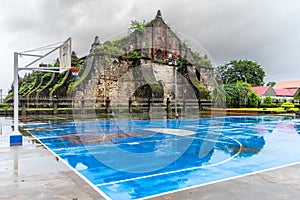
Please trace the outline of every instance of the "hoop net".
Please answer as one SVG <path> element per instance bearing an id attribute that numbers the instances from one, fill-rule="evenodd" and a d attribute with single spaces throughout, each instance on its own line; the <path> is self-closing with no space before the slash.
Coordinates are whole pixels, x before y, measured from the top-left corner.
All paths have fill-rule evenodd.
<path id="1" fill-rule="evenodd" d="M 76 67 L 73 67 L 73 65 L 70 69 L 71 72 L 74 78 L 77 78 L 80 71 L 80 68 Z"/>
<path id="2" fill-rule="evenodd" d="M 79 72 L 72 72 L 73 77 L 76 78 L 78 77 Z"/>

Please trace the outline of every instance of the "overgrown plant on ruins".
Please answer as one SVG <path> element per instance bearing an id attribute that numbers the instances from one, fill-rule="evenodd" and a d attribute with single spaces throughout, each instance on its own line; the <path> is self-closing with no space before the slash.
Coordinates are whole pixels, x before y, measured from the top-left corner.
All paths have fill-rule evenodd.
<path id="1" fill-rule="evenodd" d="M 132 20 L 131 23 L 131 27 L 130 29 L 138 32 L 139 33 L 144 33 L 146 32 L 146 28 L 145 19 L 142 23 L 135 20 Z"/>
<path id="2" fill-rule="evenodd" d="M 205 88 L 204 84 L 199 81 L 195 79 L 192 80 L 192 81 L 194 85 L 195 85 L 199 92 L 201 100 L 202 99 L 209 99 L 210 97 L 209 91 Z"/>
<path id="3" fill-rule="evenodd" d="M 65 83 L 69 76 L 70 71 L 69 70 L 64 72 L 62 73 L 61 73 L 57 76 L 59 76 L 59 82 L 55 84 L 51 90 L 50 89 L 50 93 L 49 96 L 52 97 L 53 97 L 54 92 Z"/>
<path id="4" fill-rule="evenodd" d="M 208 60 L 207 56 L 203 56 L 199 53 L 194 51 L 192 51 L 193 59 L 194 59 L 194 63 L 196 66 L 205 67 L 212 68 L 212 65 L 210 61 Z"/>

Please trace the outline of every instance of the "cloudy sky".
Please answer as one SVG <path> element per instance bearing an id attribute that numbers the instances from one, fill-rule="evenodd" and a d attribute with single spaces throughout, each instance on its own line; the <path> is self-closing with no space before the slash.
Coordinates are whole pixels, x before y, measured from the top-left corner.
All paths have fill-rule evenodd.
<path id="1" fill-rule="evenodd" d="M 295 0 L 171 0 L 67 0 L 1 0 L 0 13 L 0 62 L 1 66 L 0 81 L 0 88 L 6 94 L 13 80 L 13 52 L 18 52 L 62 41 L 72 36 L 73 49 L 80 57 L 88 53 L 95 36 L 99 35 L 102 42 L 119 33 L 128 31 L 131 20 L 149 21 L 154 18 L 158 9 L 162 11 L 163 18 L 173 29 L 187 35 L 203 47 L 216 66 L 222 65 L 234 59 L 250 59 L 261 64 L 266 73 L 265 81 L 300 80 L 300 1 Z"/>

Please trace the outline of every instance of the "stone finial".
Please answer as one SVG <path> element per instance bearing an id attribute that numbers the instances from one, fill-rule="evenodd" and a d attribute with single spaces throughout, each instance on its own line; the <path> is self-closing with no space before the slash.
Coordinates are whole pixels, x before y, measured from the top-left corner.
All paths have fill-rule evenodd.
<path id="1" fill-rule="evenodd" d="M 160 10 L 158 10 L 157 13 L 156 18 L 162 18 L 162 15 Z"/>
<path id="2" fill-rule="evenodd" d="M 95 36 L 94 42 L 91 46 L 91 48 L 90 53 L 96 52 L 95 51 L 95 49 L 100 45 L 101 45 L 100 41 L 99 36 Z"/>
<path id="3" fill-rule="evenodd" d="M 100 43 L 99 36 L 95 36 L 95 39 L 93 44 L 95 45 L 99 45 Z"/>

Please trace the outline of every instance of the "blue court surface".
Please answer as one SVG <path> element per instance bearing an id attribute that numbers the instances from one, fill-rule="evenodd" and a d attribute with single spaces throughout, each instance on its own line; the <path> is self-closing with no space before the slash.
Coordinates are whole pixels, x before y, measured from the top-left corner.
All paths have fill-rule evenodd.
<path id="1" fill-rule="evenodd" d="M 163 194 L 169 193 L 246 175 L 299 162 L 300 158 L 300 119 L 288 117 L 266 116 L 245 116 L 241 117 L 231 117 L 167 120 L 107 120 L 97 121 L 27 124 L 22 126 L 47 146 L 47 148 L 60 157 L 107 199 L 145 199 Z"/>

